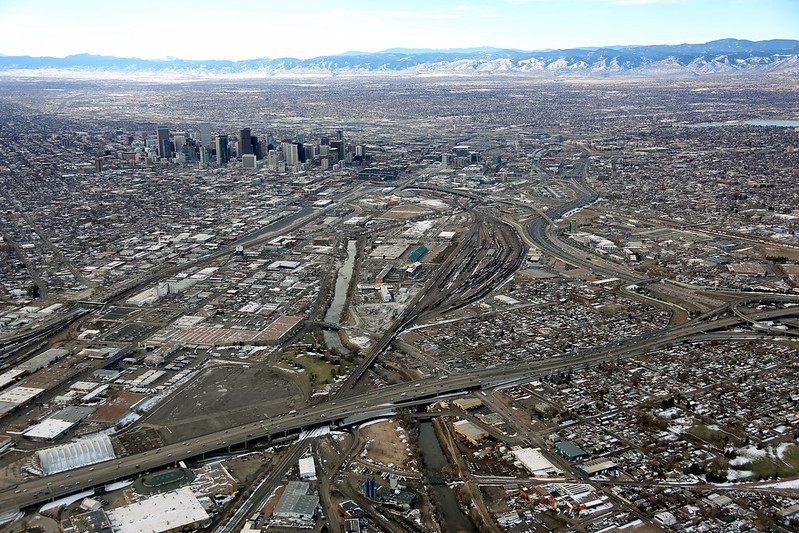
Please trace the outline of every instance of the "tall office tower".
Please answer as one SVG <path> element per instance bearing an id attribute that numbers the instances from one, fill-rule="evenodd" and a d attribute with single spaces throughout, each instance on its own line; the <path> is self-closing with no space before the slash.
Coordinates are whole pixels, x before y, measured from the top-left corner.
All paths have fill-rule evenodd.
<path id="1" fill-rule="evenodd" d="M 267 165 L 270 170 L 277 170 L 279 161 L 279 153 L 275 150 L 269 150 L 267 158 L 268 158 Z"/>
<path id="2" fill-rule="evenodd" d="M 177 152 L 181 152 L 182 148 L 185 144 L 186 143 L 186 139 L 185 135 L 181 134 L 176 134 L 175 136 L 174 134 L 174 139 L 175 151 Z"/>
<path id="3" fill-rule="evenodd" d="M 162 158 L 169 158 L 171 155 L 171 151 L 169 139 L 169 131 L 168 126 L 162 125 L 158 125 L 157 128 L 158 156 Z"/>
<path id="4" fill-rule="evenodd" d="M 303 143 L 294 143 L 297 145 L 298 159 L 299 163 L 304 163 L 306 160 L 305 156 L 305 152 Z"/>
<path id="5" fill-rule="evenodd" d="M 211 126 L 209 122 L 204 122 L 199 124 L 200 130 L 200 143 L 202 147 L 208 148 L 212 148 Z"/>
<path id="6" fill-rule="evenodd" d="M 305 161 L 313 161 L 315 154 L 315 147 L 311 144 L 307 145 L 304 145 L 305 159 Z"/>
<path id="7" fill-rule="evenodd" d="M 199 148 L 199 152 L 200 162 L 205 165 L 209 163 L 210 161 L 210 153 L 209 155 L 210 150 L 203 146 Z"/>
<path id="8" fill-rule="evenodd" d="M 328 137 L 321 137 L 320 140 L 320 145 L 325 145 L 329 146 L 330 144 L 330 138 Z"/>
<path id="9" fill-rule="evenodd" d="M 305 140 L 305 136 L 303 132 L 298 132 L 296 136 L 296 141 L 301 144 L 304 144 Z"/>
<path id="10" fill-rule="evenodd" d="M 298 145 L 294 143 L 288 142 L 283 142 L 282 145 L 283 156 L 285 161 L 288 166 L 293 166 L 297 165 L 299 161 L 298 154 Z"/>
<path id="11" fill-rule="evenodd" d="M 260 144 L 257 136 L 251 136 L 251 142 L 252 154 L 256 156 L 259 160 L 263 158 L 263 155 L 260 150 L 261 142 Z"/>
<path id="12" fill-rule="evenodd" d="M 337 140 L 342 141 L 343 141 L 343 131 L 341 130 L 337 130 L 336 137 Z"/>
<path id="13" fill-rule="evenodd" d="M 344 159 L 345 149 L 344 142 L 341 140 L 330 141 L 330 146 L 331 152 L 336 149 L 338 154 L 338 159 Z"/>
<path id="14" fill-rule="evenodd" d="M 218 135 L 216 138 L 216 150 L 217 164 L 221 165 L 225 165 L 229 162 L 228 143 L 227 135 Z"/>
<path id="15" fill-rule="evenodd" d="M 239 146 L 238 152 L 239 156 L 241 156 L 253 153 L 252 148 L 251 135 L 250 128 L 242 128 L 239 133 Z"/>

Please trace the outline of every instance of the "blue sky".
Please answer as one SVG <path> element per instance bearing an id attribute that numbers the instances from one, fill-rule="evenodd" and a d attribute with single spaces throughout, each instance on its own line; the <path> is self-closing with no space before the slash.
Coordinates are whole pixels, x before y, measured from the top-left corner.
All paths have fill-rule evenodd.
<path id="1" fill-rule="evenodd" d="M 263 57 L 312 57 L 354 50 L 372 52 L 394 47 L 435 48 L 491 46 L 531 50 L 606 45 L 699 43 L 727 37 L 755 40 L 778 38 L 799 39 L 799 0 L 407 0 L 399 1 L 337 0 L 260 1 L 218 0 L 139 0 L 123 2 L 116 0 L 0 0 L 0 54 L 62 57 L 76 52 L 146 58 L 227 59 L 236 60 Z"/>

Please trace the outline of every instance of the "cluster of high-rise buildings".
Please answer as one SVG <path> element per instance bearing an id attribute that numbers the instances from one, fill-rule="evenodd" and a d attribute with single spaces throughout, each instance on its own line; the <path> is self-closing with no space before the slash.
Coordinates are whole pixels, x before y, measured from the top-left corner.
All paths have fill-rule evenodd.
<path id="1" fill-rule="evenodd" d="M 272 170 L 282 171 L 320 166 L 323 170 L 365 160 L 365 147 L 361 145 L 350 145 L 346 144 L 341 130 L 336 131 L 335 135 L 321 137 L 314 142 L 306 142 L 305 133 L 299 132 L 293 138 L 277 139 L 270 133 L 260 136 L 253 135 L 249 127 L 240 128 L 237 136 L 224 133 L 212 134 L 210 123 L 200 123 L 199 134 L 196 139 L 185 133 L 171 133 L 167 125 L 157 126 L 155 139 L 147 139 L 147 145 L 151 151 L 153 162 L 164 161 L 186 164 L 197 162 L 202 166 L 225 165 L 236 162 L 245 168 L 256 168 L 261 165 L 265 165 Z"/>

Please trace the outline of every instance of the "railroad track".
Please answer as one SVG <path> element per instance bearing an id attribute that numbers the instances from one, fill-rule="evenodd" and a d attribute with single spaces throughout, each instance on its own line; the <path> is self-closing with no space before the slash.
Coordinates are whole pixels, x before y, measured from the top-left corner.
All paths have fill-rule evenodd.
<path id="1" fill-rule="evenodd" d="M 516 230 L 495 218 L 475 210 L 475 220 L 468 235 L 444 262 L 436 273 L 405 309 L 336 392 L 335 398 L 345 398 L 354 394 L 354 387 L 396 336 L 420 319 L 435 314 L 443 314 L 468 305 L 486 296 L 521 266 L 526 253 L 526 248 Z"/>

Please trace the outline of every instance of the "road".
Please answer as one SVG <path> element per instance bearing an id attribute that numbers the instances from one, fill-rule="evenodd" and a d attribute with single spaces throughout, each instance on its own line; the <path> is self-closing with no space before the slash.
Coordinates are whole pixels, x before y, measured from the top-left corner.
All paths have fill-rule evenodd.
<path id="1" fill-rule="evenodd" d="M 560 372 L 594 366 L 603 362 L 641 354 L 688 340 L 699 341 L 741 337 L 736 333 L 725 334 L 720 331 L 745 324 L 746 320 L 734 316 L 708 321 L 693 321 L 671 328 L 636 337 L 612 346 L 602 346 L 569 356 L 503 365 L 455 374 L 445 378 L 432 378 L 372 389 L 356 397 L 336 399 L 262 421 L 208 434 L 192 440 L 163 447 L 158 450 L 124 457 L 87 467 L 28 481 L 0 492 L 0 502 L 4 509 L 29 506 L 51 498 L 62 496 L 148 471 L 156 470 L 183 460 L 200 457 L 235 446 L 245 446 L 255 440 L 261 441 L 292 437 L 306 430 L 323 425 L 344 426 L 360 423 L 372 416 L 382 416 L 388 410 L 432 403 L 444 396 L 508 384 L 519 383 Z M 799 306 L 755 312 L 747 315 L 747 319 L 766 320 L 799 315 Z M 282 476 L 285 471 L 275 468 L 275 476 Z"/>
<path id="2" fill-rule="evenodd" d="M 469 304 L 483 297 L 500 284 L 521 266 L 527 250 L 513 227 L 475 209 L 475 219 L 469 233 L 441 265 L 435 274 L 405 307 L 400 315 L 369 351 L 336 392 L 335 398 L 343 398 L 358 393 L 354 388 L 356 384 L 396 336 L 417 321 L 433 314 L 441 314 Z M 492 254 L 487 253 L 489 249 L 494 250 Z"/>
<path id="3" fill-rule="evenodd" d="M 102 309 L 104 305 L 121 299 L 161 279 L 165 279 L 193 266 L 200 266 L 232 254 L 237 246 L 252 246 L 281 232 L 291 231 L 324 214 L 324 210 L 306 207 L 273 223 L 252 232 L 210 254 L 191 262 L 156 269 L 157 271 L 114 288 L 99 298 L 100 302 L 83 302 L 83 307 L 77 307 L 61 316 L 35 328 L 0 340 L 1 354 L 16 351 L 52 336 L 79 319 L 97 310 Z M 8 361 L 4 366 L 8 366 L 19 361 Z"/>

